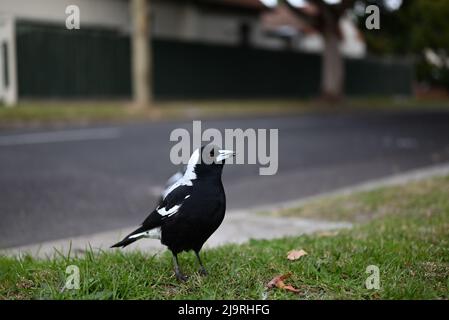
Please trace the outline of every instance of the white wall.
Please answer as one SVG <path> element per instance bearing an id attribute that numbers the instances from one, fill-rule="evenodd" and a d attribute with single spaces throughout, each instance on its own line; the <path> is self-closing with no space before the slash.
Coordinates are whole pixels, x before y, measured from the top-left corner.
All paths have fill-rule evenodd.
<path id="1" fill-rule="evenodd" d="M 363 58 L 366 54 L 366 44 L 360 33 L 357 29 L 355 25 L 348 16 L 347 18 L 341 20 L 340 26 L 344 35 L 344 38 L 340 46 L 341 51 L 345 56 L 355 58 Z"/>
<path id="2" fill-rule="evenodd" d="M 349 17 L 345 17 L 340 20 L 340 26 L 343 35 L 343 39 L 340 44 L 340 50 L 345 57 L 356 58 L 363 58 L 366 54 L 366 45 L 364 41 L 356 27 L 353 21 Z M 324 42 L 323 38 L 319 33 L 307 35 L 298 42 L 298 48 L 303 51 L 308 52 L 321 53 L 324 49 Z"/>
<path id="3" fill-rule="evenodd" d="M 220 13 L 204 9 L 191 3 L 173 2 L 165 0 L 153 0 L 151 9 L 154 20 L 152 24 L 152 33 L 155 38 L 160 38 L 199 41 L 234 45 L 238 43 L 240 26 L 244 21 L 251 25 L 251 41 L 256 47 L 273 48 L 281 48 L 285 45 L 282 40 L 266 36 L 261 29 L 259 19 L 254 15 L 240 15 Z M 37 21 L 60 23 L 64 27 L 66 18 L 65 9 L 68 5 L 78 5 L 80 9 L 81 30 L 84 26 L 98 26 L 116 28 L 129 32 L 131 31 L 130 0 L 0 0 L 0 14 L 5 13 L 19 19 L 27 19 Z"/>
<path id="4" fill-rule="evenodd" d="M 243 21 L 234 16 L 214 13 L 202 13 L 199 17 L 198 30 L 197 35 L 198 39 L 202 41 L 214 43 L 231 44 L 239 44 L 239 31 L 240 25 Z"/>
<path id="5" fill-rule="evenodd" d="M 250 39 L 252 44 L 257 47 L 268 48 L 284 48 L 285 42 L 281 39 L 266 36 L 261 28 L 259 18 L 255 15 L 239 15 L 224 13 L 218 13 L 214 11 L 204 9 L 190 3 L 181 4 L 162 0 L 158 1 L 153 1 L 153 10 L 154 18 L 152 31 L 155 38 L 164 38 L 224 44 L 235 45 L 239 43 L 240 39 L 240 27 L 242 23 L 246 23 L 250 25 Z"/>
<path id="6" fill-rule="evenodd" d="M 152 7 L 152 17 L 155 19 L 151 22 L 152 28 L 152 33 L 155 37 L 170 38 L 178 38 L 184 32 L 183 27 L 184 25 L 183 20 L 184 20 L 183 13 L 184 15 L 185 6 L 179 6 L 169 2 L 158 1 L 154 1 Z"/>
<path id="7" fill-rule="evenodd" d="M 296 46 L 299 50 L 310 53 L 321 53 L 324 48 L 324 42 L 323 38 L 320 34 L 316 33 L 312 34 L 310 34 L 303 36 L 299 36 L 298 42 L 297 40 L 296 42 Z"/>
<path id="8" fill-rule="evenodd" d="M 203 10 L 202 8 L 190 3 L 176 3 L 160 1 L 153 1 L 153 17 L 154 17 L 152 34 L 156 38 L 164 38 L 205 42 L 228 44 L 234 44 L 238 43 L 238 32 L 239 24 L 241 19 L 233 15 L 222 14 Z"/>
<path id="9" fill-rule="evenodd" d="M 129 7 L 129 1 L 123 0 L 0 0 L 0 13 L 11 15 L 17 18 L 47 21 L 56 23 L 61 22 L 65 27 L 65 21 L 67 16 L 65 13 L 65 8 L 70 5 L 77 5 L 80 9 L 80 15 L 81 29 L 83 24 L 95 26 L 116 27 L 125 29 L 129 29 L 130 24 Z"/>
<path id="10" fill-rule="evenodd" d="M 0 14 L 0 101 L 4 102 L 7 106 L 11 106 L 17 103 L 18 94 L 17 83 L 16 60 L 15 35 L 15 25 L 13 17 L 4 14 Z M 3 43 L 6 43 L 7 47 L 8 63 L 8 87 L 4 81 L 5 73 L 4 66 Z"/>
<path id="11" fill-rule="evenodd" d="M 284 49 L 286 44 L 284 40 L 279 37 L 267 36 L 262 26 L 257 19 L 258 18 L 255 18 L 252 24 L 253 27 L 252 38 L 251 40 L 253 45 L 256 47 L 270 49 Z"/>
<path id="12" fill-rule="evenodd" d="M 279 49 L 285 47 L 285 42 L 281 39 L 266 36 L 261 28 L 260 22 L 257 16 L 251 15 L 239 15 L 211 12 L 189 2 L 183 3 L 164 0 L 152 0 L 152 12 L 154 17 L 152 34 L 156 38 L 162 38 L 198 41 L 226 44 L 237 44 L 239 40 L 239 30 L 241 23 L 248 22 L 251 27 L 251 43 L 257 47 Z M 65 9 L 68 5 L 74 4 L 80 7 L 81 29 L 84 25 L 118 28 L 129 32 L 131 28 L 131 23 L 129 6 L 130 0 L 0 0 L 0 14 L 5 13 L 19 18 L 64 23 L 66 18 Z M 341 27 L 345 36 L 341 48 L 344 55 L 354 57 L 361 57 L 365 55 L 366 49 L 364 41 L 360 39 L 353 23 L 347 17 L 341 21 Z M 323 48 L 323 41 L 320 35 L 307 35 L 294 45 L 297 49 L 309 52 L 321 52 Z"/>

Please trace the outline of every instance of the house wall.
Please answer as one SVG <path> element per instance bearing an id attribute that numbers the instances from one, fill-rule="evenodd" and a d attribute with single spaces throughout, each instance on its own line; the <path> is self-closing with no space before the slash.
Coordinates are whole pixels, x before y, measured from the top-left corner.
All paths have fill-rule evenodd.
<path id="1" fill-rule="evenodd" d="M 168 39 L 234 45 L 239 45 L 241 38 L 240 30 L 243 23 L 249 26 L 249 37 L 251 45 L 260 48 L 281 49 L 286 47 L 285 40 L 267 35 L 262 28 L 259 18 L 257 14 L 229 12 L 202 7 L 191 2 L 176 2 L 165 0 L 153 0 L 151 4 L 152 30 L 153 37 L 157 39 Z M 65 7 L 73 4 L 78 5 L 80 9 L 81 26 L 112 28 L 121 30 L 127 33 L 131 31 L 130 0 L 2 0 L 0 14 L 5 13 L 18 19 L 58 23 L 65 27 Z M 341 26 L 346 38 L 341 46 L 342 52 L 349 57 L 364 57 L 366 50 L 364 43 L 359 37 L 353 25 L 348 19 L 342 21 Z M 323 48 L 323 42 L 321 36 L 312 34 L 295 40 L 292 48 L 308 52 L 320 52 Z"/>
<path id="2" fill-rule="evenodd" d="M 180 4 L 167 1 L 153 1 L 151 17 L 153 20 L 151 23 L 153 36 L 170 39 L 190 39 L 195 37 L 196 31 L 195 21 L 196 19 L 194 10 L 190 10 L 186 4 Z"/>
<path id="3" fill-rule="evenodd" d="M 16 52 L 15 29 L 15 22 L 13 17 L 0 14 L 0 101 L 4 103 L 8 106 L 13 105 L 17 102 L 18 96 L 17 74 L 16 69 Z"/>
<path id="4" fill-rule="evenodd" d="M 124 0 L 1 0 L 0 14 L 4 13 L 13 16 L 17 19 L 40 21 L 54 23 L 61 23 L 65 28 L 65 21 L 67 17 L 65 10 L 68 5 L 77 5 L 80 9 L 80 14 L 81 28 L 84 24 L 92 26 L 97 26 L 115 28 L 129 29 L 130 23 L 129 6 L 128 1 Z"/>
<path id="5" fill-rule="evenodd" d="M 340 22 L 340 27 L 344 36 L 344 38 L 339 48 L 346 57 L 355 58 L 362 58 L 366 56 L 366 50 L 367 52 L 366 44 L 360 32 L 357 28 L 355 24 L 352 20 L 350 16 L 346 16 Z"/>
<path id="6" fill-rule="evenodd" d="M 352 22 L 350 17 L 345 17 L 340 20 L 340 27 L 342 31 L 343 36 L 343 40 L 340 44 L 340 50 L 345 57 L 352 58 L 362 58 L 366 56 L 366 45 L 362 37 L 354 23 Z M 324 40 L 322 36 L 318 33 L 314 33 L 298 39 L 296 46 L 299 50 L 306 52 L 313 53 L 321 53 L 324 49 Z"/>
<path id="7" fill-rule="evenodd" d="M 282 49 L 285 45 L 283 40 L 267 36 L 261 27 L 260 22 L 256 14 L 224 12 L 203 7 L 190 3 L 181 4 L 168 1 L 153 1 L 152 13 L 153 23 L 153 36 L 157 39 L 168 39 L 232 45 L 239 45 L 241 38 L 240 29 L 243 23 L 249 25 L 249 37 L 251 45 L 262 48 Z"/>
<path id="8" fill-rule="evenodd" d="M 257 15 L 253 14 L 238 14 L 220 11 L 202 7 L 189 2 L 184 3 L 164 0 L 155 0 L 151 1 L 152 33 L 155 39 L 168 39 L 234 45 L 238 44 L 240 40 L 240 27 L 244 22 L 250 26 L 250 41 L 254 46 L 266 48 L 284 48 L 284 41 L 266 36 L 261 28 Z M 5 13 L 19 20 L 26 20 L 60 24 L 64 28 L 66 19 L 65 8 L 69 5 L 77 5 L 80 9 L 81 28 L 86 27 L 97 27 L 118 29 L 128 33 L 131 31 L 130 2 L 126 0 L 2 0 L 0 14 Z"/>

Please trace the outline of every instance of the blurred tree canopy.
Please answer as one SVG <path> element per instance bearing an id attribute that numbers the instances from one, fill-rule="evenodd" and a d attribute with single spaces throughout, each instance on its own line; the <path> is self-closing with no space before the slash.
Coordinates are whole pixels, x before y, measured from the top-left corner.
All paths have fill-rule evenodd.
<path id="1" fill-rule="evenodd" d="M 414 58 L 416 62 L 418 80 L 425 82 L 431 85 L 439 85 L 449 89 L 449 0 L 405 0 L 399 10 L 393 11 L 383 10 L 381 17 L 381 26 L 380 30 L 367 30 L 364 26 L 365 22 L 363 18 L 359 19 L 360 29 L 364 34 L 370 52 L 382 55 L 408 55 Z M 379 1 L 363 1 L 366 3 L 371 3 L 375 4 Z"/>
<path id="2" fill-rule="evenodd" d="M 395 53 L 406 47 L 407 40 L 403 38 L 401 33 L 392 37 L 391 30 L 395 31 L 397 26 L 403 29 L 407 29 L 407 17 L 401 15 L 405 15 L 407 11 L 397 10 L 402 4 L 402 0 L 279 0 L 263 0 L 263 2 L 273 8 L 277 4 L 284 5 L 290 9 L 300 20 L 321 33 L 324 41 L 324 49 L 322 55 L 321 88 L 323 98 L 331 101 L 340 99 L 343 95 L 345 73 L 343 56 L 339 48 L 339 44 L 343 36 L 339 23 L 341 18 L 351 11 L 359 11 L 360 19 L 360 30 L 366 30 L 365 35 L 367 39 L 369 47 L 376 53 Z M 372 31 L 366 29 L 365 22 L 367 15 L 365 11 L 365 7 L 372 4 L 377 5 L 384 15 L 387 20 L 383 22 L 389 27 L 378 32 L 378 30 Z M 400 19 L 398 19 L 398 15 L 392 15 L 394 11 L 401 12 Z"/>
<path id="3" fill-rule="evenodd" d="M 443 86 L 449 90 L 449 0 L 279 0 L 264 0 L 265 3 L 284 4 L 303 21 L 322 34 L 325 44 L 323 54 L 322 83 L 322 97 L 337 98 L 343 95 L 344 74 L 343 59 L 338 49 L 338 42 L 341 37 L 338 20 L 349 11 L 355 12 L 358 16 L 359 28 L 365 37 L 369 52 L 378 55 L 393 55 L 409 57 L 416 61 L 417 78 L 420 82 L 432 85 Z M 368 15 L 364 9 L 369 5 L 378 5 L 380 13 L 380 30 L 368 30 L 365 25 Z"/>

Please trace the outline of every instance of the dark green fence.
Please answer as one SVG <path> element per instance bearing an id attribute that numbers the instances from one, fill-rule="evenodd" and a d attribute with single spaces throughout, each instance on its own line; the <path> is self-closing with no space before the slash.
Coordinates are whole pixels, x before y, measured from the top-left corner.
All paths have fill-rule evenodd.
<path id="1" fill-rule="evenodd" d="M 153 40 L 154 66 L 154 95 L 159 99 L 198 98 L 229 98 L 306 97 L 319 95 L 321 56 L 288 51 L 277 51 L 161 40 Z M 19 97 L 59 97 L 68 98 L 129 97 L 131 92 L 130 59 L 130 45 L 128 36 L 111 30 L 97 30 L 91 29 L 67 30 L 62 26 L 50 26 L 19 22 L 17 28 L 17 46 L 19 89 Z M 362 60 L 346 60 L 346 92 L 350 95 L 410 95 L 413 79 L 412 64 L 400 62 L 388 62 L 378 59 L 364 59 Z"/>
<path id="2" fill-rule="evenodd" d="M 130 52 L 129 37 L 110 30 L 97 30 L 91 29 L 67 30 L 64 25 L 58 26 L 48 26 L 36 24 L 18 23 L 16 40 L 18 75 L 19 97 L 78 97 L 82 98 L 97 97 L 129 97 L 131 92 L 130 81 Z"/>
<path id="3" fill-rule="evenodd" d="M 412 90 L 414 78 L 414 69 L 411 61 L 401 61 L 388 59 L 370 58 L 364 59 L 347 59 L 345 65 L 346 69 L 345 90 L 346 94 L 351 96 L 370 95 L 405 95 L 407 96 L 412 94 Z"/>

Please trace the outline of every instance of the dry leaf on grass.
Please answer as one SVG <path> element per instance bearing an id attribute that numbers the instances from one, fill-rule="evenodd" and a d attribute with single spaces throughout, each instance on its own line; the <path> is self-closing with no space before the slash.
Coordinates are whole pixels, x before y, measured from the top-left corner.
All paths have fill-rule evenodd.
<path id="1" fill-rule="evenodd" d="M 297 260 L 303 256 L 307 255 L 308 253 L 305 251 L 301 249 L 302 250 L 292 250 L 287 253 L 287 259 L 292 261 Z"/>
<path id="2" fill-rule="evenodd" d="M 299 290 L 290 285 L 286 285 L 284 282 L 284 280 L 291 276 L 291 273 L 287 273 L 287 274 L 277 276 L 270 281 L 267 285 L 268 288 L 278 287 L 277 288 L 292 292 L 296 293 L 300 292 Z"/>
<path id="3" fill-rule="evenodd" d="M 299 291 L 301 290 L 297 289 L 290 285 L 285 285 L 282 289 L 292 292 L 297 293 L 301 292 Z"/>
<path id="4" fill-rule="evenodd" d="M 291 273 L 287 273 L 287 274 L 277 276 L 270 281 L 267 285 L 268 288 L 272 288 L 276 286 L 279 282 L 283 282 L 286 279 L 291 276 Z"/>

